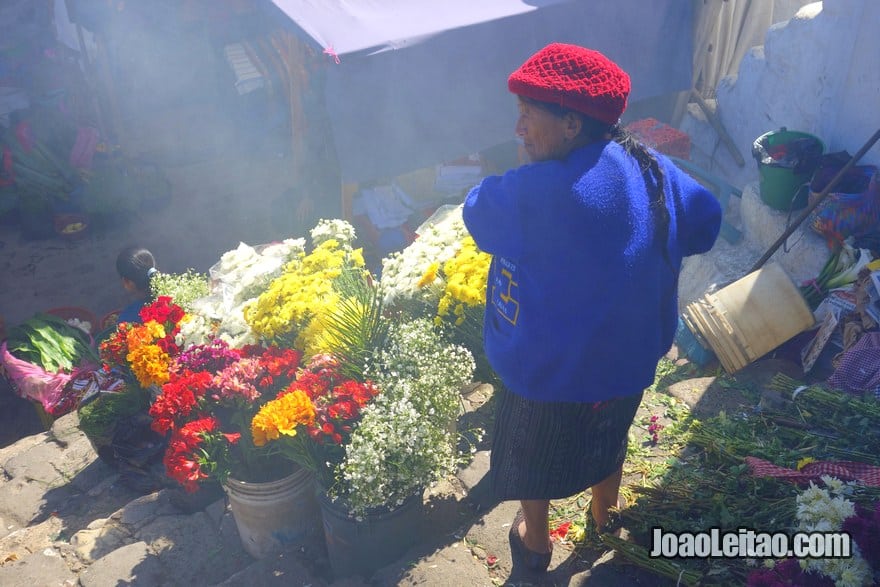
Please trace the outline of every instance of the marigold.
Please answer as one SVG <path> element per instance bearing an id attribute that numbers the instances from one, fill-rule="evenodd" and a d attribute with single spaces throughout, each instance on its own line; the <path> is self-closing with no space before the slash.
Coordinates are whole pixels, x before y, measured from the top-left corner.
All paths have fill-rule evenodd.
<path id="1" fill-rule="evenodd" d="M 295 390 L 268 402 L 252 419 L 251 430 L 255 447 L 264 446 L 268 441 L 278 439 L 280 435 L 295 436 L 299 425 L 310 426 L 314 424 L 316 412 L 314 406 L 306 393 L 300 390 Z"/>
<path id="2" fill-rule="evenodd" d="M 131 369 L 141 386 L 145 388 L 155 385 L 161 385 L 169 381 L 170 357 L 158 345 L 144 344 L 131 349 L 126 357 Z"/>

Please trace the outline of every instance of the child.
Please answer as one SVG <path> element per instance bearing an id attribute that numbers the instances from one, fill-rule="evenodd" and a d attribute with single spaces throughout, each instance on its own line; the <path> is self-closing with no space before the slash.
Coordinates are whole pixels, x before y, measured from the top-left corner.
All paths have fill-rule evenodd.
<path id="1" fill-rule="evenodd" d="M 149 302 L 151 296 L 150 279 L 157 272 L 154 255 L 148 250 L 138 246 L 128 246 L 121 251 L 117 257 L 116 262 L 117 271 L 122 279 L 122 284 L 126 291 L 133 296 L 134 300 L 121 311 L 117 319 L 117 324 L 122 322 L 141 323 L 139 312 L 144 305 Z"/>

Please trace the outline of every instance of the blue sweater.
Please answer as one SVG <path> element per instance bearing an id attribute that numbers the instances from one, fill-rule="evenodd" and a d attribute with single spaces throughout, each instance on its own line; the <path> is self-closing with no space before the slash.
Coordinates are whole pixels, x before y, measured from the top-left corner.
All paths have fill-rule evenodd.
<path id="1" fill-rule="evenodd" d="M 146 305 L 147 301 L 146 298 L 141 300 L 137 300 L 132 302 L 123 308 L 117 318 L 117 324 L 125 322 L 135 324 L 143 323 L 139 313 L 142 308 Z"/>
<path id="2" fill-rule="evenodd" d="M 638 165 L 617 143 L 601 141 L 573 151 L 565 160 L 532 163 L 498 176 L 487 177 L 467 195 L 463 211 L 464 221 L 479 248 L 493 255 L 488 281 L 483 343 L 489 361 L 509 390 L 532 400 L 592 402 L 639 393 L 653 382 L 657 362 L 671 347 L 677 323 L 677 276 L 683 256 L 709 251 L 718 235 L 721 221 L 721 207 L 713 195 L 660 154 L 654 153 L 661 164 L 670 223 L 667 250 L 672 269 L 664 258 L 649 203 L 649 194 Z"/>

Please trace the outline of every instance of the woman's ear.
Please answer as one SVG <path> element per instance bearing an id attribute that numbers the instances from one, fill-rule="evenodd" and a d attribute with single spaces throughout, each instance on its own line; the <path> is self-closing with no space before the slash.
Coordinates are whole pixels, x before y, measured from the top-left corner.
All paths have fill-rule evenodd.
<path id="1" fill-rule="evenodd" d="M 577 113 L 571 112 L 567 112 L 564 117 L 564 124 L 565 135 L 569 140 L 578 136 L 580 133 L 583 126 L 583 119 Z"/>

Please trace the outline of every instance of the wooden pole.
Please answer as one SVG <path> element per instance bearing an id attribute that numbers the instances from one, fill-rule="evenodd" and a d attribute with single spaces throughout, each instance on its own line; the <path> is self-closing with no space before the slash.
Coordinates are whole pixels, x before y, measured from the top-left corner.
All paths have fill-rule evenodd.
<path id="1" fill-rule="evenodd" d="M 815 199 L 787 228 L 783 233 L 771 246 L 749 271 L 749 273 L 756 271 L 765 263 L 810 214 L 828 195 L 838 182 L 852 166 L 859 161 L 865 154 L 880 138 L 880 128 L 874 134 L 844 166 L 825 187 Z"/>
<path id="2" fill-rule="evenodd" d="M 717 132 L 739 167 L 744 167 L 745 162 L 735 143 L 727 132 L 724 126 L 714 110 L 713 111 L 696 90 L 692 90 L 691 94 L 694 99 L 706 116 L 710 124 Z"/>

